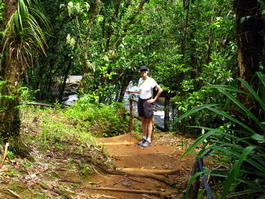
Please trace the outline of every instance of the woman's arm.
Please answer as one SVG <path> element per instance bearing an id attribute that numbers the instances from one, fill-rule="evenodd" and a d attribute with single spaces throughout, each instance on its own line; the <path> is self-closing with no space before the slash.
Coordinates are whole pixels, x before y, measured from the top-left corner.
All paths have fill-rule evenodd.
<path id="1" fill-rule="evenodd" d="M 133 93 L 140 94 L 140 91 L 138 90 L 132 91 L 128 90 L 125 92 L 129 93 Z"/>
<path id="2" fill-rule="evenodd" d="M 158 92 L 155 97 L 154 100 L 155 102 L 157 100 L 163 91 L 161 87 L 158 85 L 157 84 L 156 88 L 158 91 Z"/>
<path id="3" fill-rule="evenodd" d="M 155 88 L 158 90 L 158 91 L 155 97 L 154 98 L 147 101 L 149 103 L 154 103 L 159 97 L 163 91 L 161 87 L 157 84 Z"/>

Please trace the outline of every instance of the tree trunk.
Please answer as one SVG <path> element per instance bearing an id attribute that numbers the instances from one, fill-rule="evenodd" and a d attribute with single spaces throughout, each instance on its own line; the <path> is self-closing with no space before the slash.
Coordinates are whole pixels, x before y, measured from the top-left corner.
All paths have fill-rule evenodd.
<path id="1" fill-rule="evenodd" d="M 21 155 L 25 155 L 26 151 L 20 139 L 20 128 L 21 124 L 20 113 L 20 92 L 19 90 L 21 86 L 21 75 L 22 73 L 20 65 L 20 60 L 16 59 L 19 52 L 17 52 L 17 47 L 15 42 L 10 43 L 9 39 L 7 45 L 9 47 L 4 50 L 4 58 L 2 62 L 2 77 L 3 83 L 0 88 L 0 135 L 3 142 L 10 142 L 10 149 L 16 154 Z M 6 0 L 5 9 L 5 20 L 4 24 L 6 25 L 13 13 L 17 10 L 18 2 L 14 0 L 14 1 Z"/>
<path id="2" fill-rule="evenodd" d="M 66 57 L 66 61 L 68 58 L 68 64 L 66 70 L 64 74 L 64 79 L 62 84 L 60 88 L 59 99 L 60 102 L 62 102 L 64 90 L 65 90 L 66 84 L 67 79 L 72 65 L 72 59 L 69 55 L 69 57 Z"/>
<path id="3" fill-rule="evenodd" d="M 114 33 L 113 27 L 111 26 L 109 26 L 107 30 L 106 37 L 105 36 L 106 40 L 106 50 L 110 49 L 109 48 L 110 43 L 112 34 Z M 121 2 L 121 0 L 117 0 L 116 5 L 114 11 L 114 13 L 112 19 L 112 23 L 116 23 L 117 21 L 118 16 L 120 7 L 121 5 L 122 0 Z"/>
<path id="4" fill-rule="evenodd" d="M 131 17 L 129 17 L 128 21 L 124 26 L 123 30 L 123 34 L 120 35 L 115 42 L 114 47 L 114 49 L 117 49 L 120 44 L 122 40 L 126 35 L 128 30 L 129 30 L 130 25 L 134 22 L 135 18 L 140 14 L 143 9 L 144 5 L 150 1 L 148 0 L 141 0 L 138 6 L 133 13 Z"/>
<path id="5" fill-rule="evenodd" d="M 196 159 L 193 164 L 191 169 L 189 177 L 188 177 L 184 183 L 184 187 L 186 191 L 184 192 L 184 196 L 183 198 L 193 199 L 197 199 L 198 197 L 200 185 L 200 178 L 199 176 L 195 178 L 193 182 L 191 183 L 189 193 L 187 197 L 186 196 L 187 193 L 186 192 L 188 189 L 188 184 L 193 176 L 197 173 L 200 172 L 199 161 L 200 160 Z"/>
<path id="6" fill-rule="evenodd" d="M 19 135 L 21 121 L 20 120 L 20 112 L 19 108 L 20 102 L 19 92 L 20 84 L 20 70 L 17 63 L 16 62 L 13 57 L 14 56 L 9 56 L 7 51 L 4 64 L 5 70 L 3 79 L 5 82 L 1 88 L 0 107 L 1 105 L 0 111 L 1 109 L 0 120 L 0 126 L 1 136 L 4 140 L 5 142 L 9 140 L 9 138 L 14 137 L 18 137 Z"/>
<path id="7" fill-rule="evenodd" d="M 92 5 L 92 10 L 90 14 L 89 23 L 88 29 L 87 30 L 85 44 L 82 48 L 83 48 L 82 50 L 84 54 L 82 66 L 82 75 L 83 77 L 80 83 L 79 87 L 79 91 L 83 93 L 84 93 L 88 92 L 86 88 L 90 78 L 93 78 L 93 66 L 91 62 L 90 63 L 89 52 L 91 38 L 91 34 L 94 23 L 94 21 L 97 15 L 99 14 L 100 10 L 100 0 L 95 0 L 94 3 L 93 7 Z"/>
<path id="8" fill-rule="evenodd" d="M 3 81 L 6 82 L 1 86 L 0 105 L 0 126 L 1 136 L 6 143 L 11 137 L 18 137 L 21 123 L 20 119 L 19 102 L 19 93 L 18 89 L 20 88 L 20 78 L 21 72 L 18 63 L 16 60 L 16 51 L 11 48 L 5 49 L 4 56 L 5 54 L 4 60 L 2 64 Z M 12 15 L 17 9 L 17 5 L 18 5 L 17 1 L 10 1 L 6 0 L 5 9 L 5 20 L 4 24 L 6 25 Z"/>
<path id="9" fill-rule="evenodd" d="M 237 34 L 236 36 L 238 48 L 238 57 L 237 55 L 238 63 L 238 75 L 243 79 L 252 84 L 254 88 L 258 85 L 252 79 L 255 72 L 259 71 L 259 63 L 260 59 L 261 51 L 263 47 L 263 39 L 260 33 L 262 30 L 262 22 L 259 10 L 259 5 L 257 0 L 234 0 L 234 8 L 236 16 L 236 30 Z M 241 94 L 238 97 L 239 101 L 244 104 L 249 108 L 254 107 L 253 103 L 248 96 Z M 246 88 L 240 83 L 238 88 L 246 92 Z"/>
<path id="10" fill-rule="evenodd" d="M 99 0 L 95 0 L 92 12 L 91 13 L 89 21 L 89 24 L 86 36 L 85 47 L 84 52 L 85 52 L 83 64 L 83 75 L 87 73 L 88 69 L 91 69 L 91 64 L 89 60 L 89 50 L 91 35 L 92 29 L 94 22 L 94 21 L 96 17 L 99 13 L 100 9 L 100 2 Z"/>

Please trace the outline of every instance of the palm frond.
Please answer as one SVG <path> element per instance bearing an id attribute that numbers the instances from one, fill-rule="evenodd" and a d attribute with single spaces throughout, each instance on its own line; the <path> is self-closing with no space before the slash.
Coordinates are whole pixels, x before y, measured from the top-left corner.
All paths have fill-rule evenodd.
<path id="1" fill-rule="evenodd" d="M 264 148 L 265 138 L 264 134 L 265 128 L 264 121 L 260 121 L 260 117 L 258 117 L 240 102 L 237 98 L 238 93 L 244 94 L 250 96 L 262 110 L 261 111 L 265 112 L 265 101 L 254 88 L 253 88 L 245 81 L 239 78 L 238 80 L 247 88 L 247 91 L 242 91 L 235 87 L 227 85 L 211 85 L 211 88 L 220 90 L 218 91 L 226 96 L 229 101 L 228 106 L 232 104 L 234 112 L 232 114 L 225 110 L 232 110 L 219 106 L 221 105 L 211 104 L 201 105 L 193 108 L 181 116 L 179 118 L 176 122 L 181 122 L 182 119 L 186 117 L 190 117 L 202 110 L 207 109 L 225 118 L 236 126 L 240 126 L 240 128 L 233 129 L 233 126 L 227 129 L 222 128 L 214 129 L 203 127 L 195 127 L 204 129 L 207 132 L 201 136 L 187 149 L 183 155 L 190 153 L 198 146 L 207 141 L 202 150 L 198 154 L 198 158 L 206 150 L 213 151 L 209 159 L 222 163 L 230 168 L 228 174 L 221 172 L 221 174 L 216 173 L 216 170 L 208 170 L 209 174 L 221 177 L 225 180 L 221 198 L 225 198 L 229 195 L 234 196 L 248 195 L 254 193 L 260 195 L 265 194 L 265 190 L 264 186 L 265 180 L 265 173 L 264 169 L 265 165 L 265 153 Z M 265 85 L 265 76 L 261 73 L 257 73 L 261 83 L 261 88 L 264 89 Z M 246 187 L 246 191 L 235 191 L 235 187 L 241 183 Z M 221 134 L 226 137 L 222 140 L 219 140 L 218 138 Z M 255 176 L 254 181 L 249 178 L 251 176 Z M 241 119 L 242 118 L 247 118 L 248 122 Z M 234 115 L 238 115 L 240 117 L 235 117 Z"/>
<path id="2" fill-rule="evenodd" d="M 239 172 L 240 172 L 240 167 L 243 161 L 245 161 L 249 153 L 250 154 L 255 148 L 255 146 L 250 146 L 246 147 L 240 156 L 238 160 L 236 160 L 225 182 L 225 186 L 221 196 L 221 199 L 225 199 L 227 196 L 230 190 L 232 183 L 232 182 L 236 180 Z"/>
<path id="3" fill-rule="evenodd" d="M 15 51 L 10 49 L 16 49 L 17 53 L 16 54 L 17 59 L 21 61 L 23 69 L 24 65 L 28 65 L 27 58 L 30 58 L 32 53 L 32 49 L 39 50 L 45 54 L 45 46 L 46 44 L 45 35 L 38 22 L 37 19 L 43 24 L 48 26 L 48 21 L 41 11 L 36 3 L 38 1 L 24 0 L 18 0 L 18 7 L 14 14 L 10 18 L 7 24 L 3 33 L 3 49 L 9 49 L 10 54 Z"/>

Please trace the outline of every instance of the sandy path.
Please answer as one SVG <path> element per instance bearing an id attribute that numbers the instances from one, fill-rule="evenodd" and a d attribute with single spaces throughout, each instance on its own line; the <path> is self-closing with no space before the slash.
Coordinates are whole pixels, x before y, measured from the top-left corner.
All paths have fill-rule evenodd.
<path id="1" fill-rule="evenodd" d="M 195 157 L 187 156 L 180 158 L 184 151 L 176 144 L 172 146 L 161 144 L 164 143 L 160 141 L 159 136 L 154 139 L 151 147 L 145 148 L 137 145 L 138 140 L 133 137 L 128 133 L 120 136 L 108 138 L 98 138 L 98 144 L 102 146 L 106 152 L 110 154 L 113 162 L 116 166 L 118 170 L 134 172 L 149 172 L 153 174 L 157 174 L 165 177 L 172 181 L 176 182 L 175 186 L 170 186 L 162 182 L 150 178 L 136 177 L 125 175 L 95 175 L 91 180 L 90 187 L 92 185 L 98 188 L 98 190 L 87 190 L 87 194 L 104 194 L 104 196 L 99 196 L 99 198 L 120 198 L 125 199 L 158 198 L 179 198 L 182 196 L 183 184 L 188 174 Z M 172 175 L 162 174 L 173 170 L 179 170 L 176 174 Z M 110 189 L 120 189 L 121 191 L 108 190 Z M 139 191 L 141 193 L 132 193 L 135 191 Z M 152 192 L 161 194 L 152 194 Z M 127 189 L 129 193 L 125 193 Z"/>

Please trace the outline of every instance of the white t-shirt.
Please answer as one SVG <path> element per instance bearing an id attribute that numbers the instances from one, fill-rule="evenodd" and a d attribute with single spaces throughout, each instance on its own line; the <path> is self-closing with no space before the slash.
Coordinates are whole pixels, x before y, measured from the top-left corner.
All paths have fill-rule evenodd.
<path id="1" fill-rule="evenodd" d="M 142 99 L 147 99 L 151 98 L 153 93 L 152 92 L 153 88 L 157 86 L 157 82 L 152 78 L 149 77 L 145 80 L 142 79 L 144 78 L 140 78 L 138 82 L 138 87 L 140 91 L 140 96 L 138 96 Z"/>

